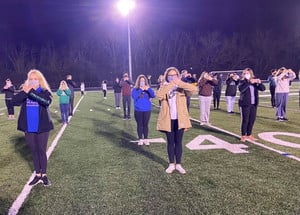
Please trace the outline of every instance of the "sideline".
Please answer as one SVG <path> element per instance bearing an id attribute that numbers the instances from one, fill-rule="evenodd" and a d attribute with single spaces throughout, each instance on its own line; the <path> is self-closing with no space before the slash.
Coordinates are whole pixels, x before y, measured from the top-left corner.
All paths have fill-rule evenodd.
<path id="1" fill-rule="evenodd" d="M 31 180 L 33 180 L 34 176 L 35 176 L 35 172 L 33 172 L 31 176 L 24 186 L 21 192 L 11 206 L 8 212 L 8 215 L 16 215 L 23 204 L 28 195 L 30 194 L 31 190 L 34 186 L 30 186 L 28 185 Z M 58 143 L 58 142 L 67 126 L 66 124 L 64 125 L 63 125 L 54 139 L 51 144 L 47 151 L 47 159 L 48 161 L 52 153 Z M 75 112 L 84 96 L 81 96 L 80 100 L 77 103 L 73 111 L 73 115 Z M 71 120 L 72 116 L 69 116 L 69 121 Z"/>

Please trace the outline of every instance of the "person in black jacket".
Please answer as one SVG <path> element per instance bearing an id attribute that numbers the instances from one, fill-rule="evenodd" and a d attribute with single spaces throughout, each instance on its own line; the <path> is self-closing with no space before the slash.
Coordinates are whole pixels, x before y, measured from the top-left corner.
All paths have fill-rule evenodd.
<path id="1" fill-rule="evenodd" d="M 119 78 L 117 77 L 114 82 L 113 86 L 115 98 L 115 103 L 116 109 L 120 109 L 121 93 L 122 86 L 121 85 Z"/>
<path id="2" fill-rule="evenodd" d="M 49 133 L 53 128 L 53 124 L 51 120 L 49 110 L 48 108 L 52 101 L 52 96 L 50 88 L 46 80 L 41 72 L 37 70 L 30 70 L 27 76 L 27 79 L 23 85 L 22 90 L 17 94 L 13 97 L 12 101 L 14 106 L 21 106 L 18 122 L 18 126 L 17 129 L 25 133 L 25 138 L 28 145 L 30 149 L 32 154 L 35 172 L 36 174 L 34 179 L 28 184 L 32 186 L 42 182 L 46 187 L 51 185 L 50 181 L 47 176 L 47 157 L 46 152 Z"/>
<path id="3" fill-rule="evenodd" d="M 5 86 L 3 87 L 2 92 L 4 92 L 5 96 L 5 101 L 8 113 L 8 119 L 11 120 L 15 119 L 14 114 L 14 107 L 12 103 L 12 97 L 14 96 L 15 88 L 10 79 L 7 79 L 6 82 Z"/>
<path id="4" fill-rule="evenodd" d="M 236 96 L 237 88 L 238 83 L 239 85 L 239 76 L 235 73 L 229 73 L 226 80 L 226 87 L 225 94 L 226 100 L 227 112 L 231 114 L 234 113 L 234 108 Z"/>
<path id="5" fill-rule="evenodd" d="M 243 70 L 243 71 L 239 86 L 240 95 L 239 104 L 241 115 L 242 120 L 241 121 L 241 132 L 242 136 L 241 137 L 241 141 L 244 142 L 248 140 L 256 141 L 257 139 L 252 135 L 252 131 L 253 127 L 256 117 L 257 107 L 259 102 L 258 91 L 264 91 L 265 87 L 262 83 L 260 79 L 254 77 L 253 69 L 247 68 Z"/>
<path id="6" fill-rule="evenodd" d="M 68 87 L 71 91 L 70 101 L 69 110 L 69 116 L 73 116 L 74 103 L 74 99 L 75 93 L 74 94 L 75 89 L 73 88 L 77 87 L 76 83 L 72 80 L 72 75 L 67 75 L 66 80 L 66 84 L 67 82 Z"/>

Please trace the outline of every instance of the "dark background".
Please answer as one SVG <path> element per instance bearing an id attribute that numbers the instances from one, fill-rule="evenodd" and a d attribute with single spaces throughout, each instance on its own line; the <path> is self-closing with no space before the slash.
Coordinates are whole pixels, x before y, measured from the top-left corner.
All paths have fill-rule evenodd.
<path id="1" fill-rule="evenodd" d="M 153 78 L 152 82 L 156 82 L 157 78 L 168 66 L 175 66 L 180 69 L 187 69 L 192 73 L 200 74 L 204 70 L 233 70 L 251 67 L 257 76 L 263 79 L 267 77 L 271 69 L 283 66 L 291 68 L 297 73 L 300 68 L 300 1 L 260 0 L 136 0 L 136 7 L 130 16 L 133 74 L 133 80 L 140 74 L 151 74 Z M 116 1 L 108 0 L 1 0 L 0 7 L 0 82 L 4 84 L 5 79 L 10 77 L 17 86 L 26 79 L 27 72 L 32 68 L 36 68 L 43 72 L 52 87 L 57 87 L 60 80 L 65 78 L 65 74 L 72 74 L 75 81 L 85 81 L 87 86 L 100 86 L 100 82 L 105 79 L 110 82 L 115 78 L 128 70 L 127 18 L 121 16 L 115 7 Z"/>

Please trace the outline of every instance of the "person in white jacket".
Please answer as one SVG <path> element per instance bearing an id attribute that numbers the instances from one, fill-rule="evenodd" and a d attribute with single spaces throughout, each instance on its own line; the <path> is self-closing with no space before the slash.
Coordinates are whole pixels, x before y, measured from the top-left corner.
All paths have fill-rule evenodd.
<path id="1" fill-rule="evenodd" d="M 290 89 L 290 82 L 295 79 L 296 75 L 295 74 L 291 69 L 286 69 L 285 67 L 281 67 L 283 68 L 278 69 L 274 76 L 275 76 L 274 79 L 276 83 L 275 93 L 276 107 L 276 120 L 279 121 L 289 121 L 286 117 L 286 107 L 288 102 L 288 98 Z"/>

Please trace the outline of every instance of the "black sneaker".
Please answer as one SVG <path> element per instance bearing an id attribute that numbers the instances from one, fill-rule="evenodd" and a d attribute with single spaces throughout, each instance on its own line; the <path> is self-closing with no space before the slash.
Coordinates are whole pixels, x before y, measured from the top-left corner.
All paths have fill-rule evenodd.
<path id="1" fill-rule="evenodd" d="M 129 120 L 131 120 L 131 117 L 129 116 L 126 118 Z"/>
<path id="2" fill-rule="evenodd" d="M 288 121 L 288 119 L 284 117 L 280 118 L 283 120 L 281 121 Z"/>
<path id="3" fill-rule="evenodd" d="M 124 115 L 123 120 L 127 120 L 127 117 L 125 116 Z"/>
<path id="4" fill-rule="evenodd" d="M 46 186 L 51 186 L 51 182 L 50 181 L 47 177 L 48 176 L 43 176 L 41 179 L 45 187 Z"/>
<path id="5" fill-rule="evenodd" d="M 42 178 L 39 176 L 35 176 L 33 180 L 28 184 L 31 186 L 33 186 L 39 183 L 40 183 Z"/>

